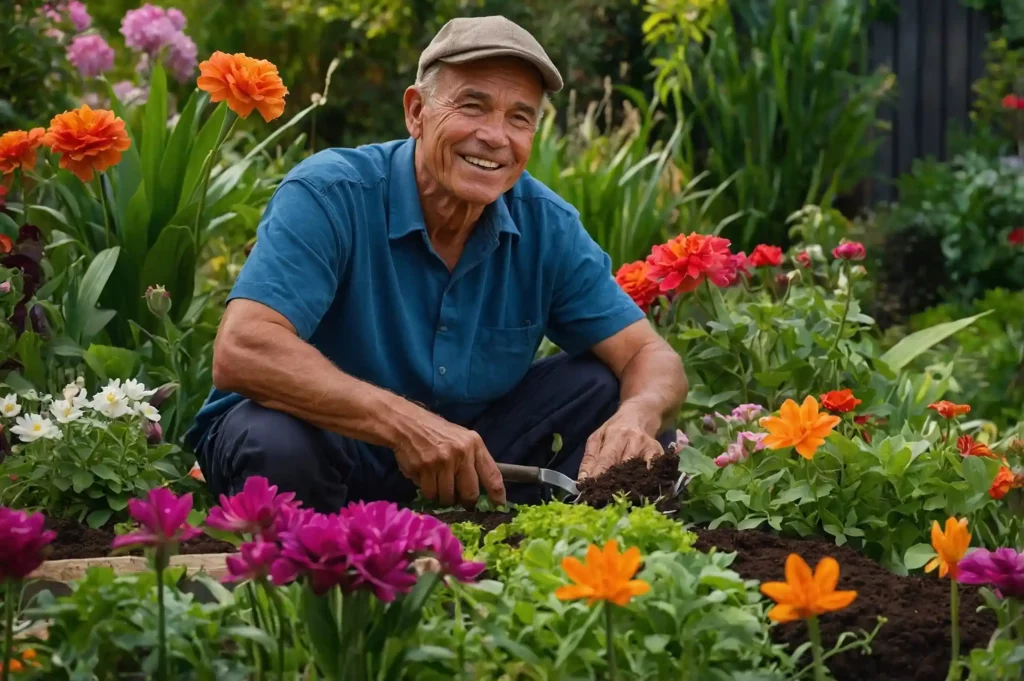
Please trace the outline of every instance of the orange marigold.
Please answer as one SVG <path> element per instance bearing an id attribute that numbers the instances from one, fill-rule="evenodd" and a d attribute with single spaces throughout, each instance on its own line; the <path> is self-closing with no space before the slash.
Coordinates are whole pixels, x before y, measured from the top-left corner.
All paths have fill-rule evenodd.
<path id="1" fill-rule="evenodd" d="M 759 424 L 770 433 L 761 443 L 766 447 L 773 450 L 794 447 L 798 453 L 806 459 L 811 459 L 818 449 L 840 421 L 839 417 L 827 414 L 820 414 L 818 404 L 813 396 L 807 396 L 800 407 L 793 399 L 787 399 L 780 408 L 779 415 L 761 418 Z"/>
<path id="2" fill-rule="evenodd" d="M 928 406 L 929 409 L 934 409 L 942 418 L 951 419 L 955 417 L 969 413 L 971 409 L 970 405 L 959 405 L 946 400 L 942 400 Z"/>
<path id="3" fill-rule="evenodd" d="M 10 131 L 0 136 L 0 174 L 6 175 L 21 167 L 24 171 L 33 169 L 37 161 L 37 150 L 41 143 L 45 132 L 44 128 L 35 128 L 28 131 L 18 130 Z"/>
<path id="4" fill-rule="evenodd" d="M 656 245 L 647 259 L 650 270 L 649 277 L 653 280 L 660 281 L 660 291 L 692 292 L 706 279 L 718 286 L 728 286 L 734 278 L 736 268 L 730 265 L 729 239 L 692 233 L 688 235 L 681 234 L 664 244 Z"/>
<path id="5" fill-rule="evenodd" d="M 1011 470 L 1005 466 L 1001 466 L 991 485 L 988 494 L 994 499 L 1001 499 L 1014 487 L 1015 477 Z"/>
<path id="6" fill-rule="evenodd" d="M 834 413 L 845 413 L 851 411 L 863 402 L 854 396 L 851 389 L 844 389 L 842 390 L 831 391 L 820 396 L 821 404 L 825 409 Z"/>
<path id="7" fill-rule="evenodd" d="M 103 172 L 121 161 L 122 153 L 130 147 L 131 141 L 126 131 L 124 121 L 109 110 L 93 110 L 86 104 L 78 109 L 59 114 L 52 119 L 50 126 L 42 140 L 53 152 L 61 155 L 60 167 L 71 171 L 83 182 L 92 181 L 95 172 Z"/>
<path id="8" fill-rule="evenodd" d="M 982 456 L 991 457 L 995 455 L 986 444 L 975 441 L 973 437 L 969 435 L 962 435 L 957 439 L 956 446 L 963 456 Z"/>
<path id="9" fill-rule="evenodd" d="M 196 80 L 198 88 L 209 93 L 213 102 L 227 101 L 228 107 L 244 120 L 256 109 L 265 121 L 269 122 L 281 116 L 285 107 L 284 97 L 289 92 L 279 75 L 277 67 L 269 61 L 252 58 L 242 53 L 229 54 L 218 51 L 200 65 L 201 76 Z"/>
<path id="10" fill-rule="evenodd" d="M 649 278 L 649 265 L 642 260 L 622 265 L 617 272 L 615 276 L 616 281 L 620 286 L 644 312 L 648 311 L 650 305 L 656 298 L 658 294 L 659 283 Z"/>

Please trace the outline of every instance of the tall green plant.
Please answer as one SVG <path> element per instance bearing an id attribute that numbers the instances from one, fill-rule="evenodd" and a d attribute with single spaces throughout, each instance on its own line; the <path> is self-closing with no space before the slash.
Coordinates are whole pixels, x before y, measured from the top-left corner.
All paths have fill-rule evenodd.
<path id="1" fill-rule="evenodd" d="M 751 248 L 756 242 L 786 243 L 786 217 L 805 204 L 827 205 L 866 176 L 878 140 L 870 132 L 883 127 L 876 114 L 879 105 L 895 87 L 895 77 L 883 69 L 867 74 L 860 73 L 867 26 L 873 10 L 864 2 L 813 2 L 809 0 L 778 0 L 772 4 L 750 0 L 709 5 L 700 16 L 707 34 L 700 40 L 685 32 L 668 30 L 667 23 L 685 21 L 688 14 L 668 11 L 682 0 L 653 0 L 648 9 L 660 20 L 648 22 L 647 40 L 658 50 L 656 88 L 662 100 L 675 102 L 679 116 L 693 125 L 682 146 L 687 165 L 708 171 L 711 184 L 722 183 L 735 172 L 736 176 L 717 207 L 726 213 L 742 211 L 745 217 L 724 231 L 737 247 Z M 678 41 L 686 40 L 686 49 L 678 50 Z"/>

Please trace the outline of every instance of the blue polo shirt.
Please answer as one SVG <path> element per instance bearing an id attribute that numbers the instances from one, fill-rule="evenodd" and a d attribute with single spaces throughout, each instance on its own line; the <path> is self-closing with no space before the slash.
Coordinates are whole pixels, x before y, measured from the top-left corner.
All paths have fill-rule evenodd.
<path id="1" fill-rule="evenodd" d="M 257 232 L 258 239 L 229 296 L 260 302 L 288 318 L 300 337 L 313 345 L 343 372 L 410 399 L 455 422 L 467 423 L 525 376 L 545 335 L 568 354 L 579 354 L 645 316 L 613 279 L 610 259 L 583 228 L 576 210 L 526 172 L 506 194 L 485 209 L 452 272 L 431 247 L 420 206 L 413 161 L 414 139 L 350 148 L 329 149 L 315 154 L 290 171 L 269 202 Z M 185 440 L 196 447 L 215 419 L 243 398 L 214 389 Z"/>

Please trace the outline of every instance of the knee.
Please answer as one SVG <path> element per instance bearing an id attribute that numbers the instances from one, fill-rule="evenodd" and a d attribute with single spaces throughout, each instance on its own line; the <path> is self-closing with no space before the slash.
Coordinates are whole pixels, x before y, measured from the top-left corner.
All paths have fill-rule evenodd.
<path id="1" fill-rule="evenodd" d="M 317 479 L 316 453 L 321 446 L 318 442 L 319 431 L 313 426 L 287 414 L 248 402 L 239 406 L 236 413 L 230 415 L 236 422 L 232 429 L 236 434 L 234 444 L 234 479 L 240 487 L 245 478 L 256 475 L 265 477 L 283 491 L 294 491 L 307 481 Z"/>

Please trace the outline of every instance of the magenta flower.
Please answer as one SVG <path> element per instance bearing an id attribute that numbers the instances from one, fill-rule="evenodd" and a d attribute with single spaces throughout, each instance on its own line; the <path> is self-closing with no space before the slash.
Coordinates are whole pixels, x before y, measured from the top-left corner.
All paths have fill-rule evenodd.
<path id="1" fill-rule="evenodd" d="M 0 583 L 11 581 L 20 581 L 27 577 L 44 562 L 46 546 L 51 543 L 56 536 L 55 532 L 44 529 L 45 518 L 41 513 L 29 514 L 23 511 L 0 507 L 0 548 Z"/>
<path id="2" fill-rule="evenodd" d="M 272 566 L 278 559 L 280 555 L 280 550 L 277 544 L 271 542 L 258 541 L 242 544 L 238 553 L 226 557 L 225 561 L 228 572 L 221 580 L 226 583 L 245 581 L 257 581 L 267 579 L 270 575 Z"/>
<path id="3" fill-rule="evenodd" d="M 1000 548 L 994 551 L 978 548 L 967 555 L 958 562 L 959 575 L 957 581 L 961 583 L 974 585 L 991 584 L 999 597 L 1024 598 L 1024 555 L 1011 548 Z"/>
<path id="4" fill-rule="evenodd" d="M 179 498 L 166 488 L 155 488 L 150 491 L 147 500 L 135 499 L 129 500 L 128 504 L 131 517 L 143 526 L 143 530 L 115 537 L 113 544 L 114 549 L 129 547 L 162 547 L 186 541 L 201 534 L 201 530 L 192 527 L 185 521 L 192 508 L 192 494 L 188 493 Z"/>
<path id="5" fill-rule="evenodd" d="M 368 586 L 382 602 L 393 601 L 397 593 L 409 591 L 416 582 L 416 577 L 408 571 L 411 560 L 410 553 L 417 548 L 412 542 L 418 534 L 419 524 L 417 514 L 407 509 L 400 509 L 393 503 L 379 501 L 368 504 L 361 502 L 350 504 L 341 510 L 339 515 L 347 527 L 345 538 L 350 562 L 356 576 L 353 586 Z"/>
<path id="6" fill-rule="evenodd" d="M 420 523 L 416 548 L 417 552 L 429 552 L 438 560 L 442 573 L 454 577 L 461 582 L 469 582 L 474 580 L 486 569 L 486 564 L 482 562 L 472 562 L 464 559 L 462 545 L 452 532 L 449 526 L 433 517 L 421 515 L 418 519 Z"/>
<path id="7" fill-rule="evenodd" d="M 340 586 L 347 591 L 351 589 L 353 579 L 350 573 L 349 554 L 346 538 L 346 526 L 340 516 L 314 513 L 308 515 L 296 513 L 290 517 L 295 521 L 295 527 L 282 532 L 280 538 L 282 550 L 281 559 L 272 564 L 271 575 L 274 584 L 281 585 L 288 583 L 303 575 L 307 577 L 314 593 L 321 595 L 335 586 Z"/>
<path id="8" fill-rule="evenodd" d="M 857 261 L 865 259 L 866 255 L 866 249 L 862 243 L 849 241 L 844 241 L 832 251 L 833 256 L 838 259 Z"/>
<path id="9" fill-rule="evenodd" d="M 113 68 L 114 59 L 114 51 L 101 36 L 94 34 L 76 36 L 71 42 L 67 49 L 67 58 L 78 70 L 82 76 L 87 78 L 96 77 Z"/>
<path id="10" fill-rule="evenodd" d="M 262 534 L 265 540 L 274 540 L 278 517 L 285 506 L 298 507 L 294 500 L 295 494 L 290 492 L 278 494 L 278 487 L 269 484 L 267 477 L 254 476 L 246 479 L 242 492 L 230 497 L 220 494 L 220 505 L 211 509 L 205 523 L 213 528 L 233 533 L 253 535 Z"/>
<path id="11" fill-rule="evenodd" d="M 71 0 L 67 7 L 69 16 L 77 31 L 81 32 L 87 29 L 91 24 L 91 18 L 87 11 L 85 3 L 78 0 Z"/>

